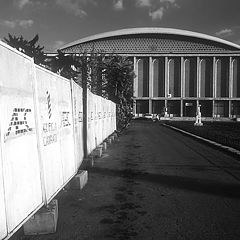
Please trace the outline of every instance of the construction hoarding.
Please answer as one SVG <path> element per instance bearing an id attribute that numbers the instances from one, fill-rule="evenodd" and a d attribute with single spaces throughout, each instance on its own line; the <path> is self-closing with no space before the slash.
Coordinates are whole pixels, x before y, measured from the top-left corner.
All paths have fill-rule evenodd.
<path id="1" fill-rule="evenodd" d="M 115 104 L 110 101 L 95 95 L 88 91 L 87 112 L 88 119 L 87 130 L 87 140 L 83 135 L 83 103 L 82 88 L 74 82 L 64 78 L 45 69 L 35 65 L 32 59 L 0 42 L 0 162 L 0 239 L 8 238 L 45 204 L 49 203 L 56 195 L 71 179 L 77 172 L 83 160 L 83 144 L 86 140 L 89 153 L 116 129 L 116 124 L 113 119 L 115 112 Z"/>
<path id="2" fill-rule="evenodd" d="M 4 187 L 4 195 L 6 212 L 7 226 L 8 233 L 10 233 L 33 212 L 43 204 L 42 194 L 41 175 L 39 160 L 35 118 L 36 114 L 34 105 L 33 86 L 33 63 L 31 59 L 8 47 L 0 44 L 0 87 L 1 91 L 0 98 L 0 109 L 1 113 L 0 117 L 2 160 Z"/>

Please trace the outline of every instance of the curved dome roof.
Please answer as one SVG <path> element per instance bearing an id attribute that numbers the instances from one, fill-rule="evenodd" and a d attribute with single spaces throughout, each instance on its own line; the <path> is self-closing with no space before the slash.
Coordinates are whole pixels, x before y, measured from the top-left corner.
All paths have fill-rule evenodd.
<path id="1" fill-rule="evenodd" d="M 231 42 L 215 37 L 208 35 L 200 33 L 184 30 L 169 28 L 150 28 L 144 27 L 146 28 L 131 28 L 118 30 L 107 32 L 102 33 L 94 35 L 77 40 L 65 45 L 60 48 L 62 50 L 78 45 L 102 39 L 124 36 L 132 35 L 153 34 L 174 35 L 175 35 L 194 38 L 206 40 L 211 41 L 218 43 L 223 44 L 236 49 L 236 50 L 240 50 L 240 45 L 235 44 Z"/>

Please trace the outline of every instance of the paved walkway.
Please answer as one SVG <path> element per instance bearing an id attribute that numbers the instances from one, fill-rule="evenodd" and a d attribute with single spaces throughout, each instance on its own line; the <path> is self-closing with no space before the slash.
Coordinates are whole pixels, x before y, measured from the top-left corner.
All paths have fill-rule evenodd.
<path id="1" fill-rule="evenodd" d="M 218 239 L 229 240 L 240 240 L 240 162 L 233 157 L 182 134 L 155 123 L 144 121 L 135 121 L 130 126 L 119 138 L 117 142 L 113 143 L 101 159 L 96 159 L 94 166 L 89 169 L 89 182 L 82 192 L 75 190 L 66 190 L 61 192 L 58 197 L 59 201 L 59 220 L 57 233 L 52 235 L 31 237 L 22 237 L 23 240 L 78 239 L 118 239 L 157 240 L 172 239 L 211 240 Z"/>

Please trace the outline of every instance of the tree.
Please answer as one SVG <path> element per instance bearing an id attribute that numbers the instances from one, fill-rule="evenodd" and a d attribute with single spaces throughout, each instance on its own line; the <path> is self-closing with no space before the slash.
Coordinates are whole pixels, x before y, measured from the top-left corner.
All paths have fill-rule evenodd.
<path id="1" fill-rule="evenodd" d="M 4 41 L 9 45 L 21 52 L 33 58 L 34 58 L 34 62 L 39 65 L 45 66 L 46 64 L 45 59 L 46 61 L 46 56 L 43 51 L 44 47 L 39 46 L 41 45 L 36 45 L 39 39 L 39 37 L 37 33 L 33 39 L 29 41 L 25 39 L 24 39 L 22 35 L 19 37 L 8 34 L 8 38 L 4 38 Z"/>
<path id="2" fill-rule="evenodd" d="M 91 92 L 100 96 L 102 96 L 103 92 L 103 79 L 102 77 L 105 65 L 105 61 L 106 57 L 104 53 L 100 51 L 97 52 L 93 50 L 91 52 L 87 54 L 88 64 L 88 68 L 90 72 L 89 81 L 89 85 Z"/>
<path id="3" fill-rule="evenodd" d="M 67 55 L 62 52 L 59 49 L 58 51 L 58 55 L 51 59 L 51 60 L 49 64 L 50 70 L 66 78 L 70 79 L 77 80 L 79 73 L 80 75 L 79 69 L 81 66 L 82 65 L 80 60 L 74 55 Z"/>
<path id="4" fill-rule="evenodd" d="M 103 87 L 107 96 L 107 98 L 119 104 L 124 103 L 129 103 L 132 101 L 133 85 L 133 80 L 134 76 L 133 65 L 132 61 L 129 58 L 117 55 L 114 55 L 106 59 L 105 64 L 105 69 L 104 74 L 106 81 Z"/>
<path id="5" fill-rule="evenodd" d="M 133 68 L 133 63 L 129 58 L 117 55 L 113 55 L 106 59 L 105 66 L 104 77 L 105 75 L 105 83 L 103 87 L 106 97 L 116 103 L 117 103 L 117 129 L 119 130 L 123 128 L 128 124 L 131 119 L 132 113 L 132 106 L 133 84 L 133 80 L 135 76 Z"/>

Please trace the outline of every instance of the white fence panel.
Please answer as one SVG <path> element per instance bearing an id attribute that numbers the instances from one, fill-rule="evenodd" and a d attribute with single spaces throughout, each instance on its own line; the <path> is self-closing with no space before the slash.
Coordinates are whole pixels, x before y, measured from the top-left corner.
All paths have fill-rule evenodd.
<path id="1" fill-rule="evenodd" d="M 6 216 L 6 212 L 4 198 L 4 190 L 3 175 L 2 162 L 1 145 L 0 146 L 0 239 L 2 239 L 7 236 L 7 227 Z M 0 145 L 1 143 L 1 138 L 0 140 Z M 1 128 L 0 131 L 1 133 Z"/>
<path id="2" fill-rule="evenodd" d="M 95 133 L 96 145 L 98 145 L 103 141 L 102 134 L 102 121 L 103 117 L 102 106 L 101 97 L 96 95 L 94 95 L 95 112 L 96 119 L 95 120 Z"/>
<path id="3" fill-rule="evenodd" d="M 39 139 L 40 145 L 40 151 L 43 168 L 44 179 L 46 198 L 47 202 L 49 202 L 63 186 L 63 171 L 61 159 L 61 154 L 59 134 L 59 125 L 60 119 L 58 107 L 58 101 L 57 82 L 62 80 L 56 75 L 40 67 L 36 67 L 36 98 L 38 110 Z"/>
<path id="4" fill-rule="evenodd" d="M 89 153 L 98 145 L 111 134 L 116 130 L 116 117 L 112 114 L 116 114 L 115 107 L 116 109 L 116 105 L 112 102 L 99 96 L 92 94 L 89 90 L 88 92 L 88 127 L 87 129 L 88 133 L 88 137 L 87 141 L 88 145 L 88 153 Z"/>
<path id="5" fill-rule="evenodd" d="M 63 167 L 63 173 L 64 183 L 67 183 L 76 172 L 76 167 L 74 147 L 73 124 L 72 102 L 71 95 L 71 86 L 70 81 L 64 78 L 60 77 L 56 84 L 58 95 L 58 106 L 60 118 L 59 127 L 60 146 L 61 154 L 61 159 Z"/>
<path id="6" fill-rule="evenodd" d="M 97 103 L 97 99 L 95 95 L 93 95 L 93 109 L 92 116 L 93 114 L 93 119 L 91 119 L 93 124 L 92 123 L 93 129 L 93 130 L 95 138 L 95 144 L 94 148 L 95 147 L 99 144 L 99 135 L 98 131 L 99 119 L 101 118 L 101 114 L 99 110 L 99 107 Z"/>
<path id="7" fill-rule="evenodd" d="M 87 101 L 87 143 L 88 153 L 92 153 L 90 152 L 96 147 L 95 138 L 94 123 L 93 119 L 94 109 L 94 98 L 93 94 L 89 91 L 88 90 Z"/>
<path id="8" fill-rule="evenodd" d="M 106 109 L 107 118 L 106 123 L 106 131 L 107 135 L 110 135 L 111 133 L 111 125 L 109 124 L 111 124 L 109 116 L 110 108 L 110 103 L 106 100 L 105 99 Z"/>
<path id="9" fill-rule="evenodd" d="M 101 101 L 102 109 L 103 116 L 102 121 L 102 129 L 101 129 L 103 141 L 106 137 L 106 107 L 104 103 L 104 99 L 102 97 Z"/>
<path id="10" fill-rule="evenodd" d="M 2 151 L 3 171 L 6 211 L 8 232 L 10 233 L 22 223 L 30 214 L 38 209 L 43 204 L 42 194 L 37 144 L 35 120 L 35 112 L 34 108 L 32 79 L 33 77 L 33 64 L 32 60 L 15 51 L 1 43 L 0 44 L 0 87 L 1 91 L 0 98 L 0 114 L 1 137 Z"/>
<path id="11" fill-rule="evenodd" d="M 83 106 L 82 101 L 82 88 L 73 81 L 72 82 L 72 98 L 73 112 L 74 126 L 75 154 L 76 165 L 77 169 L 79 168 L 82 162 L 84 153 L 83 146 Z"/>
<path id="12" fill-rule="evenodd" d="M 111 103 L 111 115 L 112 113 L 111 118 L 111 126 L 112 126 L 111 130 L 113 133 L 116 129 L 116 104 L 112 102 Z"/>

